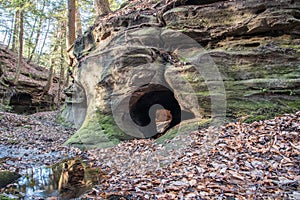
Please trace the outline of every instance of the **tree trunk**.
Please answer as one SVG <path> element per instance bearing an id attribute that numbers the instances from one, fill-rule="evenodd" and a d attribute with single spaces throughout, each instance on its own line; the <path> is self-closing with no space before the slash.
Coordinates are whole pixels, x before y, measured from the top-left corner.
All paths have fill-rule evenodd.
<path id="1" fill-rule="evenodd" d="M 19 12 L 19 19 L 20 23 L 19 28 L 20 26 L 19 37 L 19 46 L 18 57 L 18 61 L 16 69 L 16 72 L 13 82 L 15 86 L 18 82 L 18 81 L 20 74 L 22 62 L 23 48 L 23 37 L 24 31 L 23 16 L 23 12 L 21 9 Z"/>
<path id="2" fill-rule="evenodd" d="M 82 30 L 81 17 L 79 8 L 77 8 L 76 11 L 76 31 L 77 37 L 83 36 L 82 35 Z"/>
<path id="3" fill-rule="evenodd" d="M 76 27 L 75 29 L 76 15 L 76 7 L 75 0 L 68 0 L 68 14 L 67 31 L 67 50 L 69 50 L 73 44 L 75 40 L 76 36 L 75 33 Z"/>
<path id="4" fill-rule="evenodd" d="M 17 9 L 16 13 L 15 11 L 14 20 L 13 34 L 12 39 L 12 51 L 14 51 L 15 53 L 16 49 L 16 44 L 18 32 L 19 16 L 19 12 L 21 12 Z"/>
<path id="5" fill-rule="evenodd" d="M 10 45 L 13 35 L 14 23 L 14 18 L 12 18 L 11 27 L 10 31 L 11 31 L 9 35 L 8 43 L 6 49 L 8 49 Z"/>
<path id="6" fill-rule="evenodd" d="M 29 63 L 30 63 L 36 50 L 36 48 L 38 44 L 39 39 L 41 32 L 42 25 L 43 23 L 43 19 L 41 18 L 39 22 L 37 31 L 37 35 L 35 39 L 35 41 L 33 45 L 34 45 L 29 57 L 28 62 Z"/>
<path id="7" fill-rule="evenodd" d="M 43 49 L 45 45 L 48 35 L 48 34 L 50 30 L 51 20 L 50 18 L 48 24 L 47 28 L 43 42 L 38 54 L 37 63 L 38 65 L 40 62 L 40 58 L 43 51 Z"/>
<path id="8" fill-rule="evenodd" d="M 32 29 L 31 27 L 31 32 L 29 37 L 28 40 L 28 46 L 27 57 L 30 57 L 31 48 L 33 44 L 32 41 L 34 32 L 36 31 L 35 29 L 37 21 L 38 21 L 38 16 L 36 16 L 34 20 L 34 23 Z"/>
<path id="9" fill-rule="evenodd" d="M 108 0 L 94 0 L 94 4 L 97 15 L 102 15 L 107 14 L 111 12 L 111 9 L 110 9 Z"/>
<path id="10" fill-rule="evenodd" d="M 33 47 L 31 53 L 29 50 L 29 56 L 28 63 L 30 63 L 36 50 L 36 49 L 39 39 L 41 32 L 42 26 L 44 21 L 44 17 L 42 16 L 40 16 L 38 23 L 37 29 L 37 33 L 34 43 L 33 42 Z M 45 6 L 46 2 L 45 0 L 43 1 L 43 5 L 41 9 L 41 13 L 45 12 L 44 11 Z M 32 41 L 31 39 L 30 37 L 30 41 Z"/>
<path id="11" fill-rule="evenodd" d="M 60 46 L 60 75 L 58 88 L 57 101 L 57 108 L 61 107 L 60 106 L 61 96 L 62 90 L 64 86 L 65 71 L 64 64 L 64 44 L 61 39 L 59 42 Z M 65 36 L 65 26 L 63 26 L 63 23 L 62 23 L 60 31 L 58 38 L 64 38 Z"/>
<path id="12" fill-rule="evenodd" d="M 8 32 L 7 30 L 6 30 L 4 35 L 2 43 L 5 44 L 6 39 Z"/>
<path id="13" fill-rule="evenodd" d="M 50 58 L 50 67 L 49 71 L 48 78 L 47 82 L 43 89 L 44 94 L 48 93 L 53 83 L 53 67 L 54 63 L 53 58 Z"/>

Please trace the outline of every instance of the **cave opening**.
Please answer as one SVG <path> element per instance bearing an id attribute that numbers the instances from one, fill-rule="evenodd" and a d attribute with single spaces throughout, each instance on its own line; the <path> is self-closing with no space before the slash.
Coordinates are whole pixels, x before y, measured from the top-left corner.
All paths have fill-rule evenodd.
<path id="1" fill-rule="evenodd" d="M 11 106 L 13 112 L 21 114 L 29 113 L 30 114 L 35 112 L 37 110 L 33 109 L 32 108 L 32 97 L 30 94 L 26 93 L 17 93 L 12 96 L 11 95 L 9 106 Z"/>
<path id="2" fill-rule="evenodd" d="M 131 118 L 135 124 L 141 127 L 146 127 L 146 129 L 143 129 L 143 133 L 146 138 L 158 138 L 168 130 L 181 122 L 181 108 L 179 104 L 172 91 L 168 88 L 162 85 L 156 84 L 149 84 L 141 87 L 133 93 L 130 99 L 129 106 L 129 110 Z"/>

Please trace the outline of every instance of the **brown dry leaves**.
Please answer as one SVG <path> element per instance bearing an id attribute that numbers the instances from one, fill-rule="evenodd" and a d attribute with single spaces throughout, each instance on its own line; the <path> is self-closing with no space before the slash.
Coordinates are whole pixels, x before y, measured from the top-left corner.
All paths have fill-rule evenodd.
<path id="1" fill-rule="evenodd" d="M 300 143 L 299 139 L 300 127 L 300 112 L 293 115 L 284 115 L 271 120 L 256 122 L 250 124 L 230 123 L 220 129 L 212 128 L 193 132 L 179 139 L 187 143 L 185 148 L 179 148 L 179 153 L 175 147 L 166 154 L 156 152 L 165 152 L 164 146 L 155 144 L 152 140 L 135 140 L 122 143 L 115 148 L 89 151 L 88 158 L 93 160 L 94 165 L 100 166 L 107 171 L 109 171 L 109 175 L 98 184 L 86 197 L 97 199 L 102 199 L 113 197 L 132 199 L 213 199 L 217 198 L 224 199 L 299 199 L 300 181 Z M 211 143 L 205 139 L 213 131 L 219 133 L 218 139 Z"/>

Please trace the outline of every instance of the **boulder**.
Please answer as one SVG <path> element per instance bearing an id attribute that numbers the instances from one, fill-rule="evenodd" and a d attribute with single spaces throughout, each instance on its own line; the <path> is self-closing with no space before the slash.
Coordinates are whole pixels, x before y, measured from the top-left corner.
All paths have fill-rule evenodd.
<path id="1" fill-rule="evenodd" d="M 74 43 L 74 54 L 78 61 L 78 73 L 73 85 L 72 95 L 66 105 L 63 115 L 67 121 L 73 122 L 80 129 L 66 142 L 81 147 L 107 147 L 117 144 L 121 141 L 136 138 L 157 138 L 174 128 L 209 120 L 211 125 L 217 125 L 225 121 L 236 120 L 247 122 L 273 117 L 280 114 L 300 110 L 300 38 L 300 19 L 299 2 L 290 0 L 261 1 L 257 0 L 241 1 L 224 1 L 220 0 L 196 1 L 191 0 L 179 1 L 175 0 L 142 6 L 142 2 L 133 1 L 114 14 L 97 19 L 93 27 Z M 163 109 L 172 115 L 162 130 L 156 117 Z"/>

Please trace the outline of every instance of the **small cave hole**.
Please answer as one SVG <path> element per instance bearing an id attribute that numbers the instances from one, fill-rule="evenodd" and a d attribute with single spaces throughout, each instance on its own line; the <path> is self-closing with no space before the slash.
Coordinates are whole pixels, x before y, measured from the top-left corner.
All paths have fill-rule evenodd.
<path id="1" fill-rule="evenodd" d="M 130 115 L 134 123 L 142 127 L 147 127 L 147 133 L 144 134 L 146 138 L 158 138 L 168 130 L 181 122 L 181 108 L 179 104 L 172 91 L 166 87 L 158 84 L 150 84 L 142 87 L 133 93 L 130 100 L 129 105 L 129 109 Z"/>
<path id="2" fill-rule="evenodd" d="M 266 11 L 266 6 L 265 8 L 264 6 L 259 8 L 253 13 L 257 14 L 257 15 L 262 13 Z"/>
<path id="3" fill-rule="evenodd" d="M 24 93 L 16 93 L 18 94 L 14 94 L 10 99 L 10 104 L 8 105 L 12 107 L 12 111 L 16 113 L 22 114 L 29 113 L 34 113 L 35 111 L 35 109 L 32 109 L 32 96 L 30 94 Z"/>
<path id="4" fill-rule="evenodd" d="M 126 21 L 123 21 L 121 24 L 122 27 L 128 27 L 129 25 L 130 24 Z"/>

